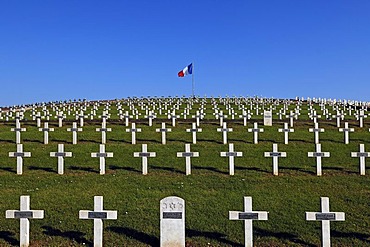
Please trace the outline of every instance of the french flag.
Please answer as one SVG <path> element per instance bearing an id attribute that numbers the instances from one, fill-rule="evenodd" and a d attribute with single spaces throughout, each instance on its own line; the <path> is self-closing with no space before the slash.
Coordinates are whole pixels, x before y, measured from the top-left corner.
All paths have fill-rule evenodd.
<path id="1" fill-rule="evenodd" d="M 184 77 L 185 75 L 192 74 L 193 67 L 192 63 L 179 72 L 178 73 L 178 77 Z"/>

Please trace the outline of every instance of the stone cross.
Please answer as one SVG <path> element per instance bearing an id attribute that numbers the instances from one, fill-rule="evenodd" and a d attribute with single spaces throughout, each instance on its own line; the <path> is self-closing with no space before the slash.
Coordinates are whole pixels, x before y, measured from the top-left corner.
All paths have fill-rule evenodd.
<path id="1" fill-rule="evenodd" d="M 288 127 L 288 123 L 284 123 L 284 128 L 280 129 L 278 129 L 278 132 L 284 132 L 284 144 L 288 144 L 289 140 L 289 132 L 294 132 L 294 129 L 289 129 Z"/>
<path id="2" fill-rule="evenodd" d="M 96 128 L 97 133 L 98 132 L 101 132 L 102 134 L 102 144 L 106 144 L 106 132 L 109 132 L 113 130 L 111 128 L 107 128 L 106 125 L 106 121 L 104 118 L 102 122 L 102 127 L 100 128 Z"/>
<path id="3" fill-rule="evenodd" d="M 277 176 L 278 174 L 278 158 L 281 157 L 286 157 L 286 152 L 278 152 L 278 145 L 274 143 L 273 146 L 273 151 L 271 152 L 266 152 L 264 153 L 264 157 L 272 157 L 273 159 L 273 175 Z"/>
<path id="4" fill-rule="evenodd" d="M 339 129 L 340 125 L 340 120 L 343 120 L 345 115 L 344 116 L 343 112 L 341 112 L 338 110 L 337 109 L 337 114 L 332 117 L 335 117 L 336 119 L 337 126 Z"/>
<path id="5" fill-rule="evenodd" d="M 125 114 L 123 116 L 125 119 L 125 126 L 128 126 L 129 124 L 129 119 L 133 118 L 134 117 L 127 112 L 129 111 L 125 111 Z"/>
<path id="6" fill-rule="evenodd" d="M 202 132 L 202 129 L 200 128 L 196 128 L 196 123 L 192 123 L 192 128 L 190 129 L 186 129 L 186 132 L 192 132 L 192 138 L 193 144 L 196 144 L 197 138 L 197 132 Z"/>
<path id="7" fill-rule="evenodd" d="M 363 126 L 363 121 L 365 117 L 366 119 L 367 115 L 365 115 L 364 110 L 360 110 L 358 114 L 357 113 L 356 117 L 359 121 L 359 127 L 362 128 Z"/>
<path id="8" fill-rule="evenodd" d="M 177 152 L 177 157 L 185 157 L 186 163 L 186 175 L 190 175 L 191 173 L 191 157 L 199 157 L 199 152 L 191 152 L 190 149 L 190 144 L 185 144 L 185 152 Z"/>
<path id="9" fill-rule="evenodd" d="M 80 127 L 83 127 L 84 125 L 84 121 L 85 115 L 84 117 L 84 112 L 81 110 L 79 114 L 77 112 L 76 115 L 76 120 L 79 120 L 80 122 Z"/>
<path id="10" fill-rule="evenodd" d="M 102 247 L 103 245 L 103 220 L 109 219 L 112 220 L 116 220 L 117 218 L 117 211 L 104 210 L 103 203 L 103 196 L 94 196 L 94 209 L 93 211 L 87 210 L 80 210 L 79 213 L 79 219 L 93 219 L 94 221 L 94 247 Z"/>
<path id="11" fill-rule="evenodd" d="M 136 124 L 134 123 L 132 123 L 131 129 L 126 129 L 126 132 L 131 132 L 132 140 L 132 144 L 136 144 L 136 132 L 141 132 L 141 128 L 137 128 L 136 130 Z"/>
<path id="12" fill-rule="evenodd" d="M 316 144 L 316 152 L 308 152 L 308 157 L 314 157 L 316 158 L 317 168 L 317 176 L 322 176 L 322 169 L 321 158 L 324 157 L 330 157 L 330 152 L 321 152 L 321 144 Z"/>
<path id="13" fill-rule="evenodd" d="M 252 128 L 248 128 L 248 132 L 253 132 L 254 134 L 254 144 L 258 144 L 258 133 L 260 132 L 264 132 L 264 129 L 260 128 L 258 128 L 258 123 L 256 122 L 254 122 L 254 127 Z"/>
<path id="14" fill-rule="evenodd" d="M 82 128 L 77 128 L 77 124 L 78 123 L 74 122 L 73 121 L 72 128 L 67 128 L 67 132 L 68 131 L 73 133 L 72 138 L 73 136 L 73 140 L 72 142 L 74 145 L 77 144 L 77 132 L 81 132 L 82 130 Z"/>
<path id="15" fill-rule="evenodd" d="M 16 128 L 11 128 L 11 131 L 16 132 L 16 144 L 20 144 L 21 142 L 21 132 L 27 131 L 26 130 L 26 128 L 21 128 L 20 121 L 19 119 L 16 119 Z"/>
<path id="16" fill-rule="evenodd" d="M 111 152 L 105 152 L 105 146 L 104 144 L 100 144 L 100 149 L 98 153 L 91 153 L 91 157 L 98 157 L 100 160 L 100 173 L 101 175 L 105 174 L 105 158 L 108 157 L 113 157 L 113 153 Z"/>
<path id="17" fill-rule="evenodd" d="M 39 128 L 39 132 L 40 131 L 44 132 L 44 144 L 48 144 L 48 132 L 51 131 L 51 132 L 54 131 L 54 128 L 50 128 L 49 129 L 48 124 L 46 121 L 44 124 L 44 128 Z"/>
<path id="18" fill-rule="evenodd" d="M 247 126 L 247 119 L 248 121 L 251 117 L 252 113 L 250 113 L 250 110 L 246 111 L 245 110 L 245 109 L 242 110 L 242 114 L 238 116 L 241 118 L 243 118 L 243 125 L 246 126 Z"/>
<path id="19" fill-rule="evenodd" d="M 64 157 L 72 157 L 72 152 L 64 152 L 64 144 L 58 144 L 58 152 L 50 152 L 50 157 L 57 157 L 58 159 L 58 174 L 64 174 Z"/>
<path id="20" fill-rule="evenodd" d="M 339 128 L 339 132 L 344 132 L 344 142 L 345 144 L 349 144 L 349 132 L 354 132 L 354 128 L 349 128 L 348 126 L 348 122 L 345 122 L 345 127 L 343 128 Z"/>
<path id="21" fill-rule="evenodd" d="M 38 128 L 41 127 L 41 118 L 43 118 L 43 115 L 42 117 L 40 112 L 37 112 L 37 113 L 33 118 L 34 121 L 36 119 L 37 126 Z"/>
<path id="22" fill-rule="evenodd" d="M 197 110 L 195 115 L 191 116 L 196 119 L 196 126 L 200 127 L 199 126 L 200 124 L 200 120 L 203 119 L 203 115 L 198 111 L 200 110 Z"/>
<path id="23" fill-rule="evenodd" d="M 163 198 L 160 202 L 160 247 L 185 247 L 185 202 L 182 198 L 174 196 Z"/>
<path id="24" fill-rule="evenodd" d="M 285 117 L 290 119 L 290 127 L 292 128 L 293 127 L 294 117 L 296 116 L 295 112 L 294 114 L 293 111 L 290 111 L 290 114 Z"/>
<path id="25" fill-rule="evenodd" d="M 58 127 L 62 127 L 63 125 L 63 121 L 65 117 L 65 116 L 62 111 L 58 112 L 57 116 L 54 117 L 58 119 Z"/>
<path id="26" fill-rule="evenodd" d="M 330 212 L 329 207 L 329 198 L 327 197 L 321 197 L 321 212 L 306 212 L 306 220 L 309 221 L 321 221 L 322 225 L 322 247 L 329 247 L 331 246 L 330 239 L 330 221 L 345 221 L 345 213 L 343 212 Z"/>
<path id="27" fill-rule="evenodd" d="M 9 152 L 9 157 L 16 157 L 17 159 L 17 174 L 20 175 L 23 173 L 23 157 L 31 157 L 31 153 L 29 152 L 23 152 L 23 144 L 17 144 L 17 152 Z"/>
<path id="28" fill-rule="evenodd" d="M 153 119 L 157 117 L 156 116 L 154 112 L 153 111 L 149 111 L 148 115 L 145 116 L 145 118 L 148 118 L 148 125 L 151 126 L 152 126 Z"/>
<path id="29" fill-rule="evenodd" d="M 313 128 L 309 128 L 309 132 L 314 132 L 314 134 L 315 144 L 319 144 L 319 134 L 320 132 L 324 132 L 325 130 L 323 128 L 319 128 L 318 125 L 318 123 L 314 123 L 315 127 Z"/>
<path id="30" fill-rule="evenodd" d="M 217 132 L 222 132 L 223 136 L 223 144 L 227 144 L 227 132 L 231 132 L 234 130 L 231 128 L 227 128 L 227 123 L 225 122 L 223 122 L 222 128 L 217 128 Z"/>
<path id="31" fill-rule="evenodd" d="M 142 152 L 134 152 L 134 157 L 141 157 L 142 159 L 142 169 L 143 175 L 147 175 L 148 171 L 148 165 L 147 163 L 148 157 L 156 157 L 156 153 L 154 152 L 148 152 L 147 149 L 147 144 L 142 144 Z"/>
<path id="32" fill-rule="evenodd" d="M 365 152 L 365 148 L 364 144 L 360 144 L 360 148 L 359 152 L 351 152 L 351 157 L 355 157 L 359 158 L 360 162 L 360 175 L 365 175 L 365 169 L 366 171 L 365 162 L 365 158 L 370 157 L 370 152 Z"/>
<path id="33" fill-rule="evenodd" d="M 176 125 L 176 119 L 180 117 L 178 114 L 177 116 L 175 110 L 173 110 L 173 112 L 169 114 L 168 113 L 168 118 L 171 119 L 172 119 L 172 126 L 175 127 Z"/>
<path id="34" fill-rule="evenodd" d="M 20 246 L 23 247 L 28 247 L 29 245 L 29 238 L 30 224 L 29 219 L 43 219 L 44 217 L 44 210 L 30 210 L 30 196 L 26 195 L 28 196 L 21 196 L 20 199 L 20 210 L 6 210 L 6 218 L 9 218 L 20 219 Z"/>
<path id="35" fill-rule="evenodd" d="M 227 152 L 221 152 L 220 155 L 222 157 L 229 157 L 229 173 L 230 175 L 234 175 L 234 157 L 242 157 L 242 152 L 235 152 L 234 149 L 234 145 L 235 144 L 231 143 L 229 145 L 229 151 Z"/>
<path id="36" fill-rule="evenodd" d="M 244 197 L 244 212 L 236 211 L 229 211 L 229 220 L 244 220 L 245 244 L 246 247 L 253 247 L 253 228 L 252 221 L 255 220 L 268 220 L 268 216 L 269 212 L 265 211 L 253 211 L 252 208 L 252 197 Z"/>
<path id="37" fill-rule="evenodd" d="M 164 121 L 161 125 L 161 128 L 157 128 L 156 131 L 157 132 L 161 132 L 162 134 L 161 133 L 162 144 L 166 144 L 166 132 L 171 132 L 171 129 L 170 128 L 166 128 L 166 124 Z"/>

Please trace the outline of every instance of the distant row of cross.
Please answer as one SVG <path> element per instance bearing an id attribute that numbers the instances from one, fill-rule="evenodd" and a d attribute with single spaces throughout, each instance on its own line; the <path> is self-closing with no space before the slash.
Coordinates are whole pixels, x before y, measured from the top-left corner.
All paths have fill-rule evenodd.
<path id="1" fill-rule="evenodd" d="M 17 152 L 9 152 L 9 157 L 17 157 L 17 174 L 23 174 L 23 157 L 31 157 L 31 152 L 23 152 L 23 144 L 17 144 Z M 50 152 L 50 157 L 58 157 L 58 174 L 64 174 L 64 157 L 72 157 L 72 152 L 64 152 L 64 144 L 58 144 L 58 152 Z M 156 152 L 148 152 L 147 148 L 147 144 L 142 144 L 142 152 L 133 152 L 133 157 L 142 157 L 142 172 L 145 176 L 148 172 L 148 157 L 156 157 Z M 312 157 L 316 158 L 317 176 L 322 176 L 322 158 L 326 157 L 330 157 L 330 152 L 321 152 L 321 144 L 316 144 L 316 152 L 308 152 L 308 157 Z M 229 157 L 229 174 L 234 176 L 234 157 L 242 157 L 243 153 L 234 151 L 234 143 L 229 143 L 229 151 L 220 153 L 220 157 Z M 184 157 L 186 161 L 186 175 L 191 175 L 191 157 L 199 157 L 199 152 L 194 152 L 190 151 L 190 144 L 185 144 L 185 152 L 177 152 L 177 157 Z M 113 152 L 105 152 L 105 144 L 100 144 L 100 148 L 99 152 L 91 153 L 91 157 L 98 157 L 100 161 L 100 173 L 101 175 L 105 174 L 105 159 L 113 156 Z M 286 152 L 278 152 L 278 145 L 274 143 L 272 152 L 265 152 L 264 157 L 273 157 L 273 175 L 278 175 L 278 157 L 286 157 Z M 360 144 L 360 148 L 359 152 L 352 152 L 350 156 L 359 158 L 360 162 L 360 175 L 365 175 L 365 158 L 370 156 L 370 152 L 365 152 L 365 148 L 364 144 Z"/>
<path id="2" fill-rule="evenodd" d="M 165 247 L 176 246 L 185 247 L 185 200 L 179 197 L 173 196 L 163 198 L 160 202 L 160 246 Z M 103 246 L 103 220 L 117 220 L 117 210 L 104 210 L 103 203 L 103 196 L 94 196 L 94 210 L 79 210 L 79 219 L 94 219 L 94 246 L 99 247 Z M 20 196 L 20 210 L 6 210 L 6 218 L 11 218 L 20 219 L 20 246 L 26 247 L 29 246 L 29 219 L 44 219 L 44 210 L 30 210 L 30 196 Z M 245 246 L 253 247 L 253 229 L 252 222 L 255 220 L 268 220 L 269 211 L 253 211 L 252 206 L 252 197 L 244 197 L 244 211 L 229 211 L 229 220 L 240 220 L 244 221 Z M 322 247 L 330 247 L 330 221 L 345 221 L 345 212 L 331 212 L 329 209 L 329 197 L 321 197 L 321 212 L 306 212 L 306 221 L 322 221 Z"/>
<path id="3" fill-rule="evenodd" d="M 227 123 L 223 121 L 222 128 L 217 128 L 217 132 L 222 132 L 223 145 L 228 143 L 228 132 L 233 132 L 233 129 L 227 127 Z M 248 132 L 253 132 L 253 140 L 254 144 L 258 144 L 258 135 L 260 132 L 264 132 L 264 128 L 258 128 L 258 123 L 254 121 L 253 128 L 247 128 Z M 77 123 L 73 121 L 72 128 L 67 128 L 67 131 L 72 132 L 72 143 L 77 145 L 77 133 L 83 131 L 82 127 L 77 127 Z M 345 121 L 344 128 L 338 128 L 339 132 L 344 132 L 344 143 L 348 145 L 350 140 L 349 135 L 350 132 L 354 132 L 354 128 L 349 128 L 348 122 Z M 202 132 L 202 128 L 198 128 L 197 124 L 192 122 L 192 128 L 186 129 L 186 132 L 192 133 L 192 143 L 196 145 L 197 139 L 197 133 Z M 16 127 L 11 129 L 11 131 L 16 132 L 16 143 L 19 144 L 21 143 L 21 132 L 26 131 L 26 128 L 21 128 L 20 121 L 16 119 Z M 107 128 L 106 124 L 106 120 L 103 120 L 101 128 L 96 128 L 96 131 L 102 133 L 102 144 L 106 144 L 106 136 L 107 132 L 111 132 L 113 130 L 111 128 Z M 314 128 L 309 128 L 309 132 L 313 132 L 315 144 L 320 143 L 319 138 L 319 133 L 326 130 L 323 128 L 319 128 L 317 121 L 314 125 Z M 141 132 L 141 128 L 136 128 L 136 123 L 132 123 L 131 128 L 127 129 L 126 128 L 126 132 L 131 132 L 131 143 L 136 145 L 136 133 Z M 284 128 L 279 128 L 278 131 L 284 133 L 284 143 L 287 144 L 289 143 L 289 133 L 294 131 L 294 129 L 288 127 L 288 123 L 284 123 Z M 166 123 L 162 122 L 161 128 L 157 128 L 156 131 L 161 133 L 162 144 L 166 144 L 166 133 L 173 130 L 170 128 L 166 128 Z M 49 140 L 49 132 L 54 131 L 54 128 L 49 128 L 48 122 L 45 122 L 43 128 L 38 129 L 44 133 L 44 144 L 48 144 Z"/>

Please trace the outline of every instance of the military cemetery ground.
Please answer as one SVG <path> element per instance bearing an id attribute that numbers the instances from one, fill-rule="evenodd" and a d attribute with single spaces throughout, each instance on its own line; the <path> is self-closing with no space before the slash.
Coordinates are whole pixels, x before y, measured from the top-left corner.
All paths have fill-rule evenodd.
<path id="1" fill-rule="evenodd" d="M 248 97 L 142 97 L 100 101 L 72 101 L 43 103 L 3 108 L 0 113 L 0 210 L 4 214 L 0 219 L 0 246 L 239 246 L 370 246 L 370 177 L 369 173 L 370 131 L 369 104 L 365 102 L 313 98 L 279 99 Z"/>

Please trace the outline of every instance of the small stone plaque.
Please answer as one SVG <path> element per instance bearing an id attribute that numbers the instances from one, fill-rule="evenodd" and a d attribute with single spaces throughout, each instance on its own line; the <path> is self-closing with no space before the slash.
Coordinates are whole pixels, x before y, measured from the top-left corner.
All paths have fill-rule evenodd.
<path id="1" fill-rule="evenodd" d="M 335 213 L 316 213 L 316 220 L 333 220 L 337 219 L 335 217 Z"/>
<path id="2" fill-rule="evenodd" d="M 160 128 L 160 131 L 163 132 L 167 132 L 167 129 L 165 128 Z"/>
<path id="3" fill-rule="evenodd" d="M 237 152 L 226 152 L 226 157 L 235 156 L 237 156 Z"/>
<path id="4" fill-rule="evenodd" d="M 270 152 L 270 156 L 273 157 L 281 157 L 282 153 L 281 155 L 281 152 Z"/>
<path id="5" fill-rule="evenodd" d="M 66 153 L 62 152 L 57 152 L 56 151 L 55 156 L 60 157 L 66 157 Z"/>
<path id="6" fill-rule="evenodd" d="M 163 219 L 182 219 L 182 212 L 163 212 Z"/>
<path id="7" fill-rule="evenodd" d="M 252 129 L 252 132 L 260 132 L 260 129 Z"/>
<path id="8" fill-rule="evenodd" d="M 25 157 L 25 153 L 15 152 L 14 155 L 16 157 Z"/>
<path id="9" fill-rule="evenodd" d="M 105 212 L 88 212 L 88 218 L 91 219 L 106 219 L 107 217 L 107 213 Z"/>
<path id="10" fill-rule="evenodd" d="M 357 156 L 360 157 L 369 157 L 368 153 L 365 153 L 357 152 Z"/>
<path id="11" fill-rule="evenodd" d="M 182 157 L 193 157 L 194 155 L 194 153 L 184 152 L 182 153 Z"/>
<path id="12" fill-rule="evenodd" d="M 324 153 L 313 153 L 313 156 L 316 157 L 324 157 Z"/>
<path id="13" fill-rule="evenodd" d="M 139 153 L 139 157 L 150 157 L 150 153 Z"/>
<path id="14" fill-rule="evenodd" d="M 107 157 L 107 153 L 97 153 L 97 157 Z"/>
<path id="15" fill-rule="evenodd" d="M 33 212 L 29 211 L 17 211 L 15 212 L 14 213 L 14 218 L 18 219 L 21 218 L 32 218 L 33 216 Z"/>
<path id="16" fill-rule="evenodd" d="M 239 213 L 239 219 L 244 220 L 258 220 L 258 213 Z"/>

